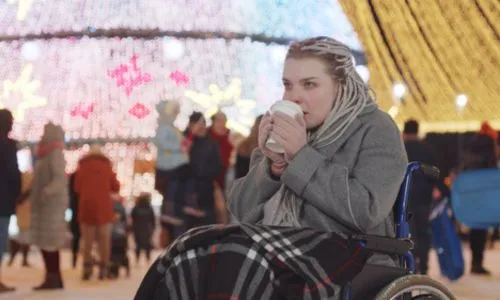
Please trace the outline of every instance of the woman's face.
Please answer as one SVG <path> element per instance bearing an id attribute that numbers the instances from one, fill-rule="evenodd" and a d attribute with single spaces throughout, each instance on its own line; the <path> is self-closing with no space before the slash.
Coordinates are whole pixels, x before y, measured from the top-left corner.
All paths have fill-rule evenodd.
<path id="1" fill-rule="evenodd" d="M 221 113 L 218 114 L 214 116 L 212 127 L 218 132 L 221 132 L 226 130 L 227 119 L 225 115 Z"/>
<path id="2" fill-rule="evenodd" d="M 201 137 L 206 135 L 206 122 L 204 118 L 201 118 L 198 122 L 192 123 L 191 126 L 190 130 L 192 134 L 196 136 Z"/>
<path id="3" fill-rule="evenodd" d="M 339 91 L 339 84 L 333 80 L 331 76 L 327 72 L 327 68 L 325 64 L 322 60 L 315 58 L 288 58 L 285 62 L 283 77 L 283 82 L 285 91 L 282 99 L 292 101 L 298 104 L 302 108 L 307 128 L 310 129 L 320 126 L 325 120 L 333 105 Z"/>

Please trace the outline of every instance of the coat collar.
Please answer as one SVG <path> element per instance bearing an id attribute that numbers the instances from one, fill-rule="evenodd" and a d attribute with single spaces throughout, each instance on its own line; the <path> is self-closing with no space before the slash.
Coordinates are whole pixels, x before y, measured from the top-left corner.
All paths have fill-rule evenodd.
<path id="1" fill-rule="evenodd" d="M 369 105 L 362 111 L 358 117 L 353 120 L 353 121 L 346 130 L 337 140 L 327 147 L 326 146 L 324 150 L 329 157 L 333 157 L 333 155 L 337 152 L 340 147 L 344 145 L 347 140 L 360 128 L 366 119 L 370 117 L 370 115 L 378 109 L 378 105 Z"/>

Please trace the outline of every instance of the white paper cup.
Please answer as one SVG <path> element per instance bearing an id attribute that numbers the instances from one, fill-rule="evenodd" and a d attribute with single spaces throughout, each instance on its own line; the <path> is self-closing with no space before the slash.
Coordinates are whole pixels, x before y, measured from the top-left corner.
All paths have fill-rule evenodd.
<path id="1" fill-rule="evenodd" d="M 280 100 L 272 105 L 269 110 L 271 114 L 276 112 L 280 112 L 288 115 L 292 117 L 301 116 L 303 115 L 303 111 L 299 105 L 291 101 L 287 100 Z M 266 143 L 266 147 L 273 152 L 278 153 L 284 153 L 283 147 L 276 142 L 273 138 L 269 137 Z M 294 133 L 289 133 L 292 134 Z"/>

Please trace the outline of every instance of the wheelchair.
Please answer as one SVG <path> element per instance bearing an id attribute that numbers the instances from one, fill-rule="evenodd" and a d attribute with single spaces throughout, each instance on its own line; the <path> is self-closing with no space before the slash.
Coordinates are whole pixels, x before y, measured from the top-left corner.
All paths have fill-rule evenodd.
<path id="1" fill-rule="evenodd" d="M 376 253 L 385 254 L 396 257 L 399 264 L 399 267 L 392 267 L 367 264 L 351 283 L 342 288 L 340 299 L 345 300 L 371 299 L 380 300 L 396 300 L 425 299 L 440 300 L 456 299 L 444 285 L 424 275 L 415 275 L 415 262 L 411 251 L 413 247 L 408 222 L 411 216 L 407 211 L 412 184 L 412 178 L 417 175 L 427 177 L 430 181 L 439 179 L 439 169 L 416 162 L 411 162 L 408 167 L 393 210 L 395 221 L 395 238 L 363 235 L 354 235 L 350 237 L 360 242 L 368 249 Z"/>

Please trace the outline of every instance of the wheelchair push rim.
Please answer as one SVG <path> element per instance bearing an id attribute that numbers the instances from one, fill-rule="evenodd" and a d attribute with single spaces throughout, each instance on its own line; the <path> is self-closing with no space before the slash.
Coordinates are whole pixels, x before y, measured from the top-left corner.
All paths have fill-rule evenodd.
<path id="1" fill-rule="evenodd" d="M 387 286 L 377 295 L 376 300 L 424 299 L 441 300 L 454 300 L 456 299 L 444 285 L 424 275 L 409 275 L 396 280 Z"/>

